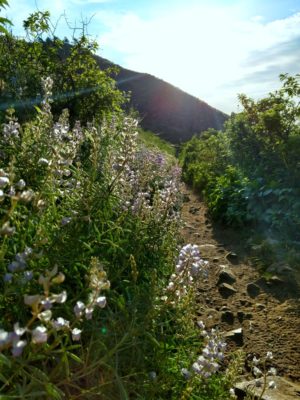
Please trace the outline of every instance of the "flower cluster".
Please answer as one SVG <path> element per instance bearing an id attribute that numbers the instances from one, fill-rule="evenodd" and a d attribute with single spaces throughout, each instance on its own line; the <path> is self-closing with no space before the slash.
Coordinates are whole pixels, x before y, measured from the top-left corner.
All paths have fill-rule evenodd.
<path id="1" fill-rule="evenodd" d="M 220 367 L 220 363 L 224 358 L 224 353 L 226 346 L 226 344 L 220 335 L 217 330 L 213 329 L 207 331 L 203 322 L 198 320 L 198 325 L 201 330 L 201 334 L 204 339 L 204 347 L 201 354 L 193 364 L 192 367 L 193 371 L 202 378 L 206 379 L 210 377 L 218 371 Z"/>
<path id="2" fill-rule="evenodd" d="M 200 254 L 199 247 L 196 245 L 188 244 L 183 246 L 179 254 L 175 269 L 175 273 L 171 274 L 170 280 L 166 289 L 166 292 L 170 292 L 175 294 L 178 299 L 179 299 L 186 295 L 188 290 L 195 279 L 199 277 L 201 273 L 206 275 L 207 271 L 208 262 L 201 259 Z"/>
<path id="3" fill-rule="evenodd" d="M 107 275 L 103 268 L 103 267 L 97 258 L 92 258 L 91 265 L 89 280 L 89 287 L 91 288 L 91 292 L 87 304 L 85 304 L 81 301 L 77 301 L 77 302 L 74 308 L 75 317 L 79 319 L 84 316 L 88 319 L 91 319 L 95 307 L 105 308 L 106 304 L 106 297 L 101 294 L 102 291 L 110 288 L 110 283 L 107 278 Z"/>
<path id="4" fill-rule="evenodd" d="M 33 252 L 32 248 L 28 247 L 26 247 L 24 251 L 20 253 L 16 253 L 15 260 L 10 263 L 9 262 L 8 268 L 7 266 L 8 271 L 4 276 L 4 281 L 6 282 L 10 282 L 12 281 L 14 277 L 19 276 L 18 272 L 22 272 L 22 276 L 20 281 L 18 282 L 25 283 L 33 279 L 33 272 L 30 270 L 25 270 L 27 266 L 27 260 L 31 257 Z"/>
<path id="5" fill-rule="evenodd" d="M 255 386 L 258 387 L 262 387 L 264 391 L 266 388 L 267 381 L 266 380 L 267 376 L 276 376 L 277 372 L 275 368 L 273 367 L 267 367 L 267 363 L 268 363 L 273 359 L 273 355 L 270 351 L 266 353 L 266 356 L 261 359 L 254 356 L 251 362 L 251 366 L 252 372 L 255 378 Z M 276 389 L 276 384 L 274 380 L 269 380 L 268 384 L 268 388 L 271 389 Z"/>
<path id="6" fill-rule="evenodd" d="M 94 310 L 96 306 L 103 308 L 106 306 L 106 297 L 99 294 L 101 291 L 109 288 L 110 284 L 102 267 L 99 263 L 97 259 L 92 259 L 92 266 L 90 274 L 90 284 L 91 292 L 88 304 L 86 305 L 81 301 L 77 302 L 74 308 L 75 318 L 73 323 L 63 317 L 53 318 L 53 308 L 54 304 L 62 304 L 66 302 L 68 293 L 64 290 L 59 293 L 52 293 L 51 287 L 64 282 L 65 278 L 64 274 L 58 271 L 57 265 L 51 271 L 47 270 L 45 274 L 40 275 L 38 282 L 43 288 L 43 294 L 29 295 L 24 295 L 24 304 L 30 307 L 32 316 L 28 323 L 24 327 L 20 327 L 20 323 L 15 323 L 13 331 L 10 332 L 0 329 L 0 351 L 10 348 L 13 356 L 20 356 L 24 348 L 28 343 L 28 336 L 31 335 L 31 344 L 41 344 L 46 342 L 53 331 L 66 331 L 70 332 L 74 341 L 80 340 L 81 329 L 74 327 L 74 323 L 81 319 L 84 313 L 87 319 L 91 319 Z M 8 267 L 10 271 L 14 272 L 25 269 L 26 264 L 26 260 L 33 250 L 27 248 L 23 253 L 17 254 L 16 259 Z"/>

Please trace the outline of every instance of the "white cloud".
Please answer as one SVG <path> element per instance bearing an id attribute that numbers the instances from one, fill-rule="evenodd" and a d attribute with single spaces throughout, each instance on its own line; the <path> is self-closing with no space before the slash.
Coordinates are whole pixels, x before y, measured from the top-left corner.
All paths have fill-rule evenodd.
<path id="1" fill-rule="evenodd" d="M 169 82 L 225 111 L 230 112 L 233 108 L 237 93 L 248 90 L 254 97 L 266 94 L 278 85 L 277 75 L 282 72 L 290 72 L 280 68 L 289 67 L 293 62 L 293 52 L 285 54 L 274 54 L 269 58 L 270 50 L 277 46 L 281 46 L 300 37 L 300 12 L 286 18 L 266 23 L 260 16 L 248 20 L 242 19 L 234 9 L 230 8 L 195 7 L 187 9 L 171 11 L 166 15 L 150 19 L 144 19 L 133 13 L 129 13 L 122 15 L 99 15 L 99 19 L 108 26 L 108 32 L 100 37 L 100 43 L 104 50 L 113 51 L 122 55 L 123 62 L 122 66 L 143 72 L 148 72 Z M 258 79 L 255 83 L 255 75 L 272 68 L 272 84 L 268 83 L 263 88 L 264 82 Z M 243 82 L 243 78 L 251 75 L 251 83 Z M 257 63 L 252 61 L 258 52 L 261 56 Z"/>

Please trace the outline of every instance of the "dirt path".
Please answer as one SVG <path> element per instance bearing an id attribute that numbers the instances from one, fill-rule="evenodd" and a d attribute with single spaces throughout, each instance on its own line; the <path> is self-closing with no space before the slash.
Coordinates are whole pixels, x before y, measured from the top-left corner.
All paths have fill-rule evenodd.
<path id="1" fill-rule="evenodd" d="M 206 280 L 201 278 L 198 284 L 197 306 L 199 317 L 210 326 L 219 326 L 222 332 L 228 335 L 227 340 L 230 349 L 241 347 L 248 356 L 264 356 L 267 351 L 272 351 L 274 356 L 273 366 L 277 368 L 278 374 L 294 381 L 300 382 L 300 289 L 292 278 L 273 277 L 269 282 L 259 276 L 257 272 L 245 259 L 243 250 L 245 246 L 243 242 L 234 231 L 227 230 L 214 226 L 207 216 L 207 210 L 204 204 L 193 192 L 183 185 L 184 200 L 182 215 L 185 225 L 183 229 L 183 235 L 186 243 L 198 244 L 203 258 L 209 261 L 209 275 Z M 239 330 L 233 334 L 232 330 Z"/>

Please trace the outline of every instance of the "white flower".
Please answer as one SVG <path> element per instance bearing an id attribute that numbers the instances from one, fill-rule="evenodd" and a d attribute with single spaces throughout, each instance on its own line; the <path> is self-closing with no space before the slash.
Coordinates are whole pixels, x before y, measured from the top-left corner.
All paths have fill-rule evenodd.
<path id="1" fill-rule="evenodd" d="M 81 332 L 83 331 L 77 328 L 74 328 L 72 331 L 72 338 L 75 342 L 76 341 L 80 340 L 81 336 Z"/>
<path id="2" fill-rule="evenodd" d="M 256 377 L 257 377 L 262 375 L 262 371 L 257 367 L 256 366 L 253 368 L 253 372 Z"/>
<path id="3" fill-rule="evenodd" d="M 52 301 L 60 304 L 65 303 L 65 302 L 67 299 L 67 293 L 68 292 L 64 291 L 59 294 L 53 294 L 51 297 L 51 299 Z"/>
<path id="4" fill-rule="evenodd" d="M 70 322 L 67 320 L 61 317 L 58 317 L 56 320 L 52 321 L 52 325 L 54 328 L 54 329 L 58 330 L 66 328 L 70 328 L 69 327 Z"/>
<path id="5" fill-rule="evenodd" d="M 2 329 L 0 329 L 0 347 L 3 346 L 7 345 L 10 341 L 10 336 L 9 332 L 6 331 Z"/>
<path id="6" fill-rule="evenodd" d="M 27 342 L 28 341 L 22 340 L 18 340 L 13 344 L 12 351 L 12 355 L 15 357 L 17 357 L 21 355 L 25 346 L 26 346 Z"/>
<path id="7" fill-rule="evenodd" d="M 266 357 L 267 360 L 272 360 L 273 358 L 273 353 L 271 352 L 267 352 Z"/>
<path id="8" fill-rule="evenodd" d="M 277 374 L 277 370 L 275 369 L 277 368 L 271 367 L 268 372 L 269 376 L 270 375 L 276 376 Z"/>
<path id="9" fill-rule="evenodd" d="M 106 305 L 106 298 L 105 296 L 101 296 L 97 298 L 96 301 L 96 305 L 100 307 L 100 308 L 104 308 Z"/>
<path id="10" fill-rule="evenodd" d="M 45 343 L 47 340 L 47 328 L 41 325 L 37 327 L 32 331 L 32 342 L 36 344 L 38 344 Z"/>
<path id="11" fill-rule="evenodd" d="M 23 190 L 26 186 L 26 182 L 22 179 L 20 179 L 16 184 L 17 188 L 21 190 Z"/>
<path id="12" fill-rule="evenodd" d="M 253 359 L 253 361 L 252 361 L 254 365 L 258 365 L 260 363 L 260 359 L 256 358 L 256 356 L 254 356 Z"/>
<path id="13" fill-rule="evenodd" d="M 275 380 L 274 382 L 273 380 L 269 382 L 268 387 L 271 389 L 276 389 L 277 386 L 276 385 Z"/>
<path id="14" fill-rule="evenodd" d="M 81 317 L 85 308 L 85 304 L 81 301 L 77 301 L 76 305 L 74 307 L 74 311 L 75 315 L 77 318 Z"/>
<path id="15" fill-rule="evenodd" d="M 86 319 L 90 320 L 91 318 L 92 320 L 92 314 L 94 310 L 94 308 L 92 307 L 88 307 L 86 308 L 85 309 L 85 313 Z"/>
<path id="16" fill-rule="evenodd" d="M 25 202 L 30 202 L 34 196 L 34 192 L 30 189 L 29 190 L 23 191 L 20 196 L 20 200 L 24 201 Z"/>
<path id="17" fill-rule="evenodd" d="M 4 176 L 0 176 L 0 188 L 7 186 L 9 183 L 9 178 Z"/>
<path id="18" fill-rule="evenodd" d="M 38 161 L 38 164 L 43 165 L 49 165 L 49 161 L 48 160 L 44 158 L 40 158 Z"/>
<path id="19" fill-rule="evenodd" d="M 47 322 L 51 320 L 52 316 L 52 314 L 51 309 L 50 311 L 49 309 L 44 311 L 39 314 L 38 313 L 38 318 L 42 321 L 43 321 Z"/>

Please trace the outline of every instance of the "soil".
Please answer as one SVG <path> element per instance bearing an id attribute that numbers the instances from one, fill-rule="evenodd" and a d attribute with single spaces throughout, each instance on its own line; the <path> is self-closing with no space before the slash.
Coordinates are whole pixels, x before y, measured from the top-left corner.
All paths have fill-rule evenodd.
<path id="1" fill-rule="evenodd" d="M 228 351 L 239 348 L 243 349 L 249 359 L 255 355 L 259 357 L 265 356 L 267 351 L 272 351 L 273 355 L 272 365 L 277 369 L 279 375 L 294 381 L 300 381 L 300 290 L 299 285 L 292 273 L 287 273 L 283 276 L 272 276 L 268 279 L 262 277 L 250 262 L 245 250 L 246 246 L 241 233 L 214 224 L 210 219 L 204 202 L 183 184 L 182 189 L 184 196 L 182 215 L 184 226 L 182 230 L 185 243 L 199 244 L 202 258 L 209 262 L 208 276 L 200 278 L 197 284 L 197 301 L 196 308 L 199 318 L 209 327 L 219 327 L 222 333 L 227 334 Z M 242 328 L 235 333 L 230 332 Z"/>

